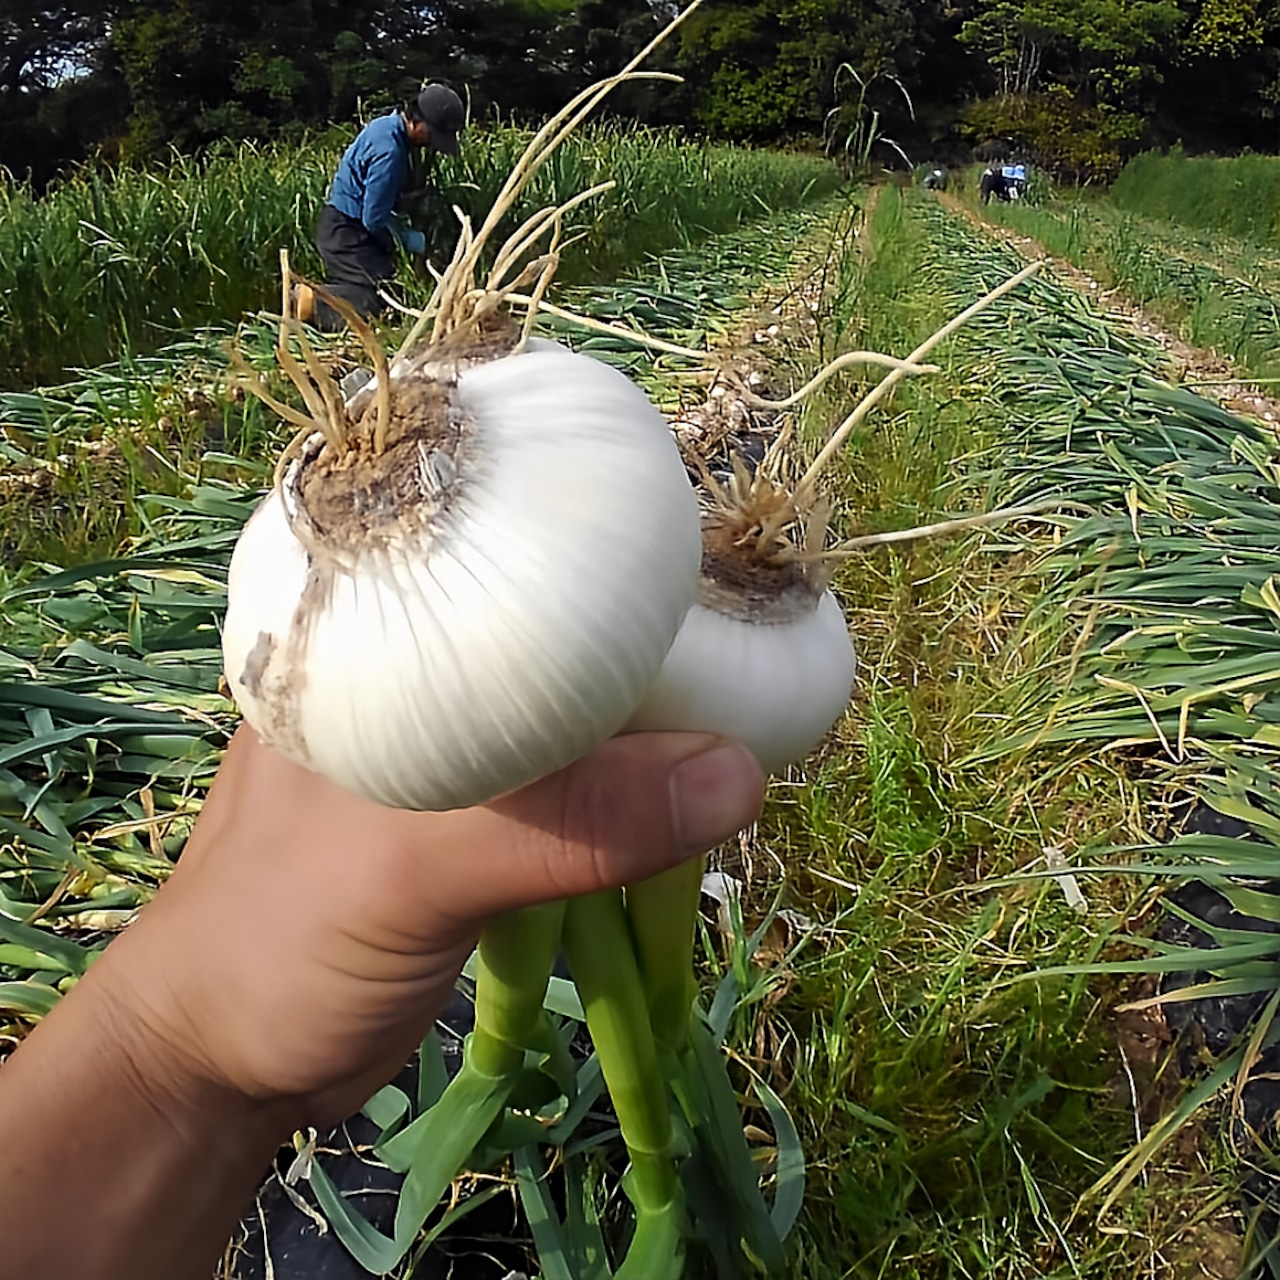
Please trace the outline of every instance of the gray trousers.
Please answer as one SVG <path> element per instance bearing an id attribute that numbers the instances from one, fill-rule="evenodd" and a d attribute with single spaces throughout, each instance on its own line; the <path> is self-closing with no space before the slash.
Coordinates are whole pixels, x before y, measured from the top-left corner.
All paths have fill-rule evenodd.
<path id="1" fill-rule="evenodd" d="M 349 302 L 363 317 L 379 314 L 385 307 L 378 295 L 379 285 L 394 277 L 395 267 L 391 251 L 359 221 L 326 204 L 319 217 L 316 233 L 316 244 L 327 271 L 326 286 L 331 292 Z M 341 329 L 345 322 L 318 298 L 313 323 L 320 330 L 333 331 Z"/>

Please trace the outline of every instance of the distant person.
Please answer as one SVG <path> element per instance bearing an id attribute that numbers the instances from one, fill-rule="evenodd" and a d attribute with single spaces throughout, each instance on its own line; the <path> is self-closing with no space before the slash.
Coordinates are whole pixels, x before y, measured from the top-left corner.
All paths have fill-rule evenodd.
<path id="1" fill-rule="evenodd" d="M 939 167 L 931 169 L 922 180 L 923 189 L 941 191 L 946 189 L 948 178 L 946 170 Z"/>
<path id="2" fill-rule="evenodd" d="M 395 275 L 394 246 L 397 241 L 409 254 L 423 255 L 427 248 L 424 235 L 396 216 L 395 205 L 410 170 L 410 149 L 426 147 L 449 156 L 458 152 L 458 136 L 466 120 L 461 98 L 444 84 L 430 84 L 406 105 L 370 122 L 345 151 L 331 185 L 316 229 L 316 244 L 327 271 L 326 289 L 348 302 L 363 316 L 373 316 L 384 310 L 378 288 Z M 343 320 L 304 284 L 293 292 L 296 317 L 323 330 L 340 330 Z"/>
<path id="3" fill-rule="evenodd" d="M 983 205 L 987 205 L 993 196 L 1002 201 L 1008 200 L 1008 191 L 1004 174 L 1002 169 L 989 166 L 982 173 L 980 185 L 980 200 Z"/>

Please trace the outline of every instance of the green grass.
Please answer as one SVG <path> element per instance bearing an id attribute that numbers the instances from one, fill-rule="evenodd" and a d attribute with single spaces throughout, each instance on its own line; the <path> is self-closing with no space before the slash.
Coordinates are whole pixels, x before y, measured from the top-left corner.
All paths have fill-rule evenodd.
<path id="1" fill-rule="evenodd" d="M 1109 195 L 1117 208 L 1224 236 L 1249 239 L 1261 245 L 1280 247 L 1280 157 L 1254 154 L 1225 158 L 1208 156 L 1190 157 L 1178 147 L 1166 152 L 1147 151 L 1129 160 L 1110 188 Z"/>

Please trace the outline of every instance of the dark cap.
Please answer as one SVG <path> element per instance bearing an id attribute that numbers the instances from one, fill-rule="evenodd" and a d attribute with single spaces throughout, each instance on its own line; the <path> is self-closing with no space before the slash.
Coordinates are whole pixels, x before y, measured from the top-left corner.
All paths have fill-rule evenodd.
<path id="1" fill-rule="evenodd" d="M 465 122 L 465 111 L 461 100 L 455 92 L 442 84 L 429 84 L 419 94 L 417 100 L 418 114 L 429 127 L 431 144 L 436 150 L 445 154 L 456 154 L 459 148 L 458 135 Z"/>

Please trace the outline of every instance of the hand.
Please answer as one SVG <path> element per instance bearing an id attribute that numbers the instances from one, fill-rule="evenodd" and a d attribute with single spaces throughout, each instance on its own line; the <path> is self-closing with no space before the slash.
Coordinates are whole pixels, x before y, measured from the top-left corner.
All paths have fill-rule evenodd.
<path id="1" fill-rule="evenodd" d="M 426 253 L 426 239 L 424 233 L 408 227 L 399 233 L 400 242 L 406 251 L 411 255 L 420 256 Z"/>
<path id="2" fill-rule="evenodd" d="M 643 879 L 711 846 L 754 818 L 763 791 L 759 769 L 747 750 L 704 735 L 643 734 L 612 740 L 581 762 L 489 806 L 439 815 L 381 809 L 290 763 L 243 728 L 234 738 L 194 833 L 170 881 L 0 1069 L 0 1212 L 6 1228 L 0 1275 L 36 1280 L 200 1280 L 207 1276 L 277 1147 L 297 1127 L 325 1127 L 352 1112 L 403 1065 L 437 1016 L 485 920 L 508 909 Z M 67 1204 L 76 1205 L 76 1231 L 65 1231 Z"/>
<path id="3" fill-rule="evenodd" d="M 333 1123 L 356 1109 L 403 1065 L 439 1013 L 486 919 L 513 908 L 645 879 L 723 840 L 756 817 L 764 781 L 746 749 L 700 734 L 642 734 L 614 739 L 571 767 L 488 806 L 448 813 L 413 813 L 379 807 L 284 759 L 244 727 L 235 737 L 176 872 L 136 924 L 111 947 L 86 981 L 111 979 L 122 1018 L 140 1027 L 137 1043 L 155 1045 L 165 1071 L 197 1081 L 197 1094 L 212 1084 L 261 1103 L 283 1103 L 295 1126 Z"/>

